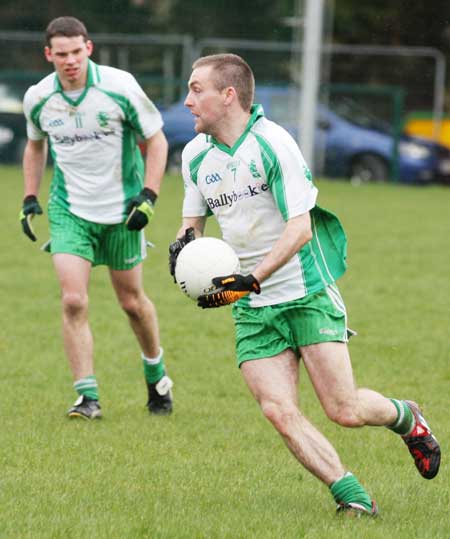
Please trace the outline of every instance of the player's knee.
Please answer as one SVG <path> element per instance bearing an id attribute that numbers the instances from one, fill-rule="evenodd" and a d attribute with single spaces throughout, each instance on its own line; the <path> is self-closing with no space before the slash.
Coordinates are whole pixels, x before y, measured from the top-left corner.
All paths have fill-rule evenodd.
<path id="1" fill-rule="evenodd" d="M 355 428 L 364 426 L 364 421 L 358 413 L 358 411 L 355 407 L 349 406 L 339 406 L 330 410 L 326 410 L 327 415 L 329 419 L 341 426 L 349 428 Z"/>
<path id="2" fill-rule="evenodd" d="M 64 311 L 67 316 L 73 317 L 78 316 L 87 312 L 88 308 L 88 295 L 76 292 L 63 292 L 62 297 L 62 303 Z"/>
<path id="3" fill-rule="evenodd" d="M 299 414 L 297 407 L 290 403 L 282 403 L 271 401 L 265 401 L 261 403 L 261 408 L 264 415 L 272 424 L 276 429 L 276 430 L 282 434 L 286 431 L 293 420 Z"/>
<path id="4" fill-rule="evenodd" d="M 144 316 L 146 303 L 145 298 L 140 296 L 136 294 L 130 294 L 120 298 L 120 303 L 121 307 L 124 311 L 130 318 L 138 320 Z"/>
<path id="5" fill-rule="evenodd" d="M 134 318 L 139 318 L 140 308 L 139 302 L 135 296 L 128 296 L 125 298 L 121 299 L 120 303 L 121 307 L 128 316 Z"/>

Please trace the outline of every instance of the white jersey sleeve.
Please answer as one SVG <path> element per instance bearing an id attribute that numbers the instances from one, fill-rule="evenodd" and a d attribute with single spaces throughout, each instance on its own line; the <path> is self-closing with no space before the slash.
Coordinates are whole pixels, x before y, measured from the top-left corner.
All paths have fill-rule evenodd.
<path id="1" fill-rule="evenodd" d="M 313 183 L 311 174 L 296 143 L 286 130 L 265 118 L 260 105 L 254 105 L 246 131 L 231 148 L 201 134 L 187 145 L 182 155 L 185 196 L 183 208 L 183 217 L 194 217 L 212 214 L 217 219 L 223 238 L 238 254 L 243 274 L 251 273 L 271 251 L 286 228 L 286 221 L 311 211 L 312 240 L 267 278 L 262 284 L 262 292 L 258 295 L 253 293 L 239 302 L 254 307 L 284 303 L 317 292 L 336 280 L 345 270 L 345 234 L 336 218 L 315 206 L 318 191 Z"/>
<path id="2" fill-rule="evenodd" d="M 131 74 L 109 66 L 100 66 L 89 60 L 85 91 L 75 100 L 65 93 L 55 73 L 50 74 L 28 90 L 24 100 L 24 110 L 27 121 L 27 130 L 30 140 L 40 140 L 47 136 L 55 165 L 50 194 L 50 200 L 68 209 L 74 214 L 89 221 L 105 224 L 116 224 L 126 220 L 128 201 L 142 189 L 144 174 L 144 163 L 137 144 L 137 136 L 149 139 L 163 127 L 162 116 Z"/>
<path id="3" fill-rule="evenodd" d="M 160 113 L 151 100 L 147 96 L 134 77 L 134 76 L 127 72 L 122 72 L 124 79 L 125 94 L 131 105 L 128 119 L 133 128 L 138 132 L 146 139 L 150 138 L 163 127 L 163 123 L 162 118 Z"/>
<path id="4" fill-rule="evenodd" d="M 36 95 L 37 86 L 31 86 L 25 94 L 23 102 L 23 108 L 26 120 L 27 135 L 29 139 L 37 141 L 46 138 L 47 135 L 33 122 L 31 115 L 32 111 L 34 107 L 39 101 Z"/>
<path id="5" fill-rule="evenodd" d="M 265 120 L 254 126 L 253 131 L 261 146 L 267 172 L 267 179 L 277 205 L 285 221 L 292 218 L 305 213 L 312 209 L 315 205 L 318 192 L 312 181 L 312 177 L 301 152 L 293 138 L 285 129 L 271 121 Z"/>
<path id="6" fill-rule="evenodd" d="M 208 211 L 207 203 L 203 195 L 200 191 L 197 184 L 197 171 L 198 173 L 197 163 L 200 163 L 205 154 L 209 151 L 210 146 L 206 141 L 205 135 L 199 135 L 187 144 L 182 153 L 182 173 L 184 184 L 184 188 L 185 192 L 182 213 L 183 217 L 197 217 L 207 215 Z"/>

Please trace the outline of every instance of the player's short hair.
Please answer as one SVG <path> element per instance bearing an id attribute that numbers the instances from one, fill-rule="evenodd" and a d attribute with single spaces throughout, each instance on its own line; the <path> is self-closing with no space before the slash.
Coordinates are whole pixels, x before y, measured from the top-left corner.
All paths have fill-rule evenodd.
<path id="1" fill-rule="evenodd" d="M 250 111 L 254 99 L 255 83 L 253 72 L 249 65 L 239 56 L 228 52 L 223 54 L 218 54 L 205 56 L 200 58 L 195 61 L 192 67 L 194 69 L 201 67 L 208 66 L 212 66 L 213 81 L 217 89 L 220 91 L 230 86 L 235 87 L 239 102 L 243 110 Z"/>
<path id="2" fill-rule="evenodd" d="M 51 38 L 61 36 L 68 37 L 75 37 L 82 36 L 85 42 L 89 39 L 87 30 L 85 26 L 81 21 L 74 17 L 67 16 L 64 16 L 53 19 L 48 25 L 46 31 L 46 43 L 48 47 L 51 47 Z"/>

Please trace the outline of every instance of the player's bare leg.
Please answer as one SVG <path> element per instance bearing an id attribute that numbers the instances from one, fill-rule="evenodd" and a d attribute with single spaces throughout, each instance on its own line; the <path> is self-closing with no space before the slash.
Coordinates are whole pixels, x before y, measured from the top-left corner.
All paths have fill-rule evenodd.
<path id="1" fill-rule="evenodd" d="M 74 381 L 93 374 L 93 339 L 88 320 L 88 287 L 91 267 L 91 263 L 84 259 L 75 255 L 58 253 L 53 255 L 53 262 L 60 285 L 61 293 L 63 329 L 64 346 L 70 365 Z"/>
<path id="2" fill-rule="evenodd" d="M 427 479 L 433 479 L 439 471 L 441 454 L 439 444 L 424 418 L 418 405 L 413 402 L 387 398 L 376 392 L 365 388 L 358 389 L 354 382 L 348 349 L 345 343 L 329 342 L 302 347 L 301 352 L 305 365 L 320 401 L 329 418 L 341 425 L 348 427 L 360 427 L 364 425 L 385 426 L 402 436 L 420 474 Z"/>
<path id="3" fill-rule="evenodd" d="M 329 487 L 339 510 L 359 516 L 363 514 L 376 516 L 378 512 L 376 505 L 353 474 L 346 472 L 336 451 L 330 443 L 303 415 L 298 408 L 298 391 L 299 363 L 293 351 L 287 350 L 277 356 L 241 363 L 241 370 L 248 387 L 260 405 L 263 412 L 283 438 L 287 446 L 301 464 Z"/>
<path id="4" fill-rule="evenodd" d="M 364 425 L 383 426 L 392 424 L 397 419 L 397 411 L 391 400 L 372 390 L 363 388 L 358 390 L 355 384 L 347 344 L 338 342 L 325 342 L 300 348 L 301 355 L 317 395 L 328 417 L 340 425 L 348 427 L 360 427 Z"/>
<path id="5" fill-rule="evenodd" d="M 68 417 L 79 417 L 85 419 L 91 419 L 100 418 L 102 414 L 98 400 L 98 390 L 96 378 L 94 374 L 93 357 L 93 339 L 88 320 L 88 288 L 91 266 L 90 262 L 80 257 L 70 254 L 57 253 L 53 255 L 53 262 L 60 284 L 61 294 L 64 346 L 69 362 L 74 382 L 74 388 L 80 396 L 68 412 Z"/>
<path id="6" fill-rule="evenodd" d="M 142 280 L 142 263 L 129 270 L 110 270 L 111 279 L 120 305 L 127 315 L 131 326 L 141 347 L 145 378 L 148 391 L 147 406 L 151 414 L 166 415 L 171 414 L 173 406 L 171 390 L 172 382 L 166 374 L 163 356 L 163 351 L 160 345 L 159 330 L 156 310 L 153 304 L 144 292 Z"/>
<path id="7" fill-rule="evenodd" d="M 119 301 L 120 305 L 127 315 L 131 326 L 135 334 L 143 352 L 146 357 L 156 357 L 159 353 L 160 346 L 158 322 L 157 317 L 156 310 L 153 304 L 145 294 L 142 282 L 142 263 L 129 270 L 120 271 L 114 270 L 110 270 L 111 279 Z"/>
<path id="8" fill-rule="evenodd" d="M 286 350 L 277 356 L 241 363 L 241 371 L 250 390 L 262 409 L 263 413 L 281 435 L 287 446 L 300 463 L 313 474 L 328 485 L 343 476 L 345 470 L 335 450 L 325 437 L 308 421 L 298 408 L 298 379 L 299 365 L 298 360 L 292 350 Z"/>

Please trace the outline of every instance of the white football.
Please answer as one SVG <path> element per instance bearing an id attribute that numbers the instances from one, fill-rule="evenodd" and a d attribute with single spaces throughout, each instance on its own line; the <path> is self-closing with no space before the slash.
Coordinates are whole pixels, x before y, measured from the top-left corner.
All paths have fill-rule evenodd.
<path id="1" fill-rule="evenodd" d="M 202 237 L 188 243 L 181 251 L 177 259 L 175 271 L 175 277 L 178 284 L 182 291 L 194 301 L 201 295 L 213 291 L 215 288 L 212 282 L 212 278 L 237 273 L 239 273 L 240 269 L 239 259 L 233 249 L 224 241 L 220 239 L 212 237 Z"/>

